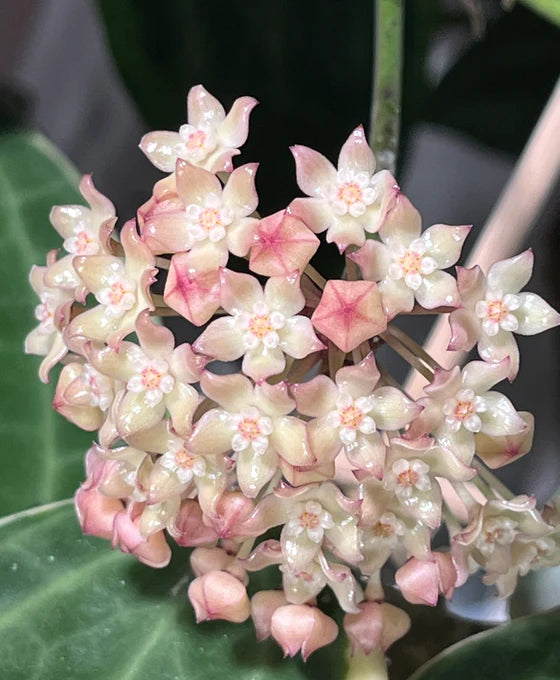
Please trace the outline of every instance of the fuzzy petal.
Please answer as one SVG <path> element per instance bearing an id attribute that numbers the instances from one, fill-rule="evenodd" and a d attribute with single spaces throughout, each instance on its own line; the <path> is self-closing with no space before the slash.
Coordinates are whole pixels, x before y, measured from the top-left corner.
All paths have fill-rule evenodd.
<path id="1" fill-rule="evenodd" d="M 334 167 L 327 158 L 318 152 L 308 147 L 300 145 L 295 145 L 290 148 L 296 163 L 296 175 L 298 185 L 303 192 L 309 196 L 321 198 L 327 198 L 329 193 L 329 189 L 336 181 L 336 171 Z"/>

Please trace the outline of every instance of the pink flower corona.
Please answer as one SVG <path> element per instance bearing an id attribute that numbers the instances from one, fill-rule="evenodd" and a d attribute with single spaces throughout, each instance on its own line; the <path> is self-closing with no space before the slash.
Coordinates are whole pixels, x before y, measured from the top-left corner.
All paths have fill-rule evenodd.
<path id="1" fill-rule="evenodd" d="M 228 113 L 200 84 L 188 94 L 188 121 L 175 132 L 151 132 L 142 139 L 141 149 L 166 176 L 157 182 L 148 201 L 119 229 L 113 203 L 96 190 L 89 175 L 79 185 L 87 205 L 55 206 L 50 220 L 62 239 L 63 254 L 48 252 L 45 266 L 34 266 L 29 277 L 38 298 L 36 327 L 26 336 L 25 351 L 43 356 L 38 375 L 46 382 L 53 367 L 63 361 L 52 405 L 61 416 L 94 435 L 95 442 L 86 455 L 86 478 L 74 498 L 83 533 L 99 536 L 153 568 L 165 567 L 172 557 L 170 542 L 191 550 L 188 593 L 197 621 L 221 619 L 234 623 L 252 619 L 258 640 L 273 637 L 287 656 L 308 655 L 345 634 L 354 654 L 382 653 L 409 629 L 409 615 L 384 600 L 386 563 L 393 558 L 400 566 L 393 579 L 408 603 L 435 605 L 441 595 L 449 599 L 472 571 L 484 570 L 484 581 L 506 597 L 527 571 L 560 563 L 560 514 L 557 501 L 540 512 L 533 497 L 508 494 L 478 459 L 495 469 L 526 455 L 531 447 L 535 421 L 493 386 L 519 371 L 519 352 L 513 334 L 531 335 L 560 324 L 560 315 L 536 294 L 522 292 L 534 265 L 530 250 L 492 265 L 485 276 L 478 267 L 451 272 L 471 227 L 436 224 L 422 231 L 420 215 L 387 171 L 378 171 L 363 128 L 357 126 L 342 147 L 336 167 L 322 154 L 302 145 L 292 147 L 298 184 L 304 195 L 272 215 L 257 214 L 256 163 L 232 164 L 247 137 L 250 112 L 257 102 L 249 96 L 236 99 Z M 437 366 L 392 320 L 401 314 L 449 314 L 452 350 L 478 347 L 480 359 L 447 369 Z M 411 400 L 383 366 L 382 345 L 387 345 L 430 380 L 421 399 Z M 341 259 L 340 278 L 328 281 L 310 263 L 319 246 Z M 171 317 L 179 324 L 204 326 L 191 344 L 178 341 L 159 317 Z M 344 614 L 341 629 L 321 608 L 326 587 Z M 276 575 L 265 590 L 254 592 L 253 573 L 265 570 Z M 434 550 L 431 537 L 445 523 L 450 546 Z"/>

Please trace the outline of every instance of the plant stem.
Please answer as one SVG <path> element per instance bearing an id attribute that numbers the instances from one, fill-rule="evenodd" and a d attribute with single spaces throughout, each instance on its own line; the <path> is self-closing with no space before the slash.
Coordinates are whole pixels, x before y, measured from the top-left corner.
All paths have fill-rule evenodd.
<path id="1" fill-rule="evenodd" d="M 370 136 L 378 163 L 378 169 L 387 169 L 393 174 L 395 173 L 400 127 L 401 97 L 401 84 L 403 45 L 404 0 L 376 0 L 375 7 L 374 82 L 370 123 Z"/>
<path id="2" fill-rule="evenodd" d="M 556 0 L 521 0 L 522 4 L 531 9 L 536 13 L 560 27 L 560 3 Z"/>

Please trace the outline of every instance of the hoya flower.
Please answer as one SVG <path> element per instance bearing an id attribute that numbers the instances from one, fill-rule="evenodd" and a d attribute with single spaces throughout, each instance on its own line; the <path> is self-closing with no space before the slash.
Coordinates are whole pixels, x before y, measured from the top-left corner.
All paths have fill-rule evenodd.
<path id="1" fill-rule="evenodd" d="M 295 409 L 295 403 L 288 395 L 287 387 L 283 382 L 273 385 L 263 382 L 253 386 L 250 380 L 241 374 L 220 376 L 206 371 L 201 375 L 200 384 L 205 395 L 217 403 L 218 407 L 207 411 L 196 424 L 187 444 L 193 453 L 203 455 L 235 452 L 237 478 L 241 491 L 250 498 L 254 498 L 275 473 L 280 466 L 289 479 L 292 466 L 307 466 L 316 462 L 309 449 L 305 423 L 296 417 L 287 415 Z"/>
<path id="2" fill-rule="evenodd" d="M 116 219 L 115 208 L 111 201 L 98 191 L 94 186 L 91 175 L 84 175 L 79 186 L 80 192 L 90 207 L 79 205 L 54 206 L 50 214 L 50 222 L 64 240 L 63 247 L 67 254 L 49 267 L 45 280 L 48 285 L 75 291 L 76 298 L 83 302 L 87 291 L 74 266 L 73 261 L 75 256 L 111 255 L 110 238 Z"/>
<path id="3" fill-rule="evenodd" d="M 312 484 L 294 489 L 282 484 L 271 494 L 263 498 L 246 524 L 246 529 L 249 533 L 256 532 L 260 534 L 275 526 L 283 525 L 280 540 L 283 557 L 288 568 L 294 573 L 304 570 L 318 555 L 323 548 L 327 548 L 347 563 L 358 564 L 362 558 L 360 551 L 359 512 L 361 501 L 348 498 L 330 481 L 320 484 Z"/>
<path id="4" fill-rule="evenodd" d="M 152 322 L 148 312 L 144 311 L 137 318 L 134 327 L 141 345 L 124 341 L 118 351 L 109 346 L 101 347 L 90 345 L 88 351 L 89 361 L 101 373 L 124 384 L 124 393 L 120 395 L 114 410 L 114 419 L 118 433 L 125 438 L 138 431 L 148 429 L 157 424 L 168 410 L 175 430 L 180 434 L 185 435 L 190 432 L 192 417 L 199 402 L 198 394 L 191 384 L 197 382 L 204 367 L 204 359 L 195 355 L 187 343 L 175 347 L 174 335 L 167 329 Z"/>
<path id="5" fill-rule="evenodd" d="M 319 247 L 319 241 L 302 220 L 290 214 L 286 209 L 260 220 L 254 238 L 250 253 L 250 269 L 255 273 L 267 276 L 288 276 L 296 270 L 303 271 Z"/>
<path id="6" fill-rule="evenodd" d="M 215 570 L 207 573 L 191 582 L 188 592 L 189 598 L 195 610 L 197 622 L 220 619 L 236 623 L 241 623 L 250 617 L 250 603 L 244 586 L 239 579 L 226 571 Z"/>
<path id="7" fill-rule="evenodd" d="M 69 325 L 66 332 L 69 341 L 79 338 L 96 341 L 107 342 L 113 347 L 117 348 L 124 337 L 133 331 L 137 315 L 145 309 L 153 309 L 149 289 L 155 278 L 154 258 L 148 249 L 139 239 L 133 219 L 126 223 L 121 232 L 121 241 L 124 251 L 124 259 L 109 255 L 82 256 L 74 258 L 74 266 L 89 291 L 93 293 L 99 304 L 77 315 Z"/>
<path id="8" fill-rule="evenodd" d="M 387 452 L 386 467 L 384 477 L 384 485 L 386 489 L 393 492 L 401 507 L 408 515 L 433 529 L 437 528 L 441 522 L 441 491 L 435 477 L 442 477 L 451 481 L 467 481 L 475 475 L 475 470 L 468 467 L 450 451 L 437 444 L 429 438 L 425 437 L 417 440 L 393 439 Z"/>
<path id="9" fill-rule="evenodd" d="M 443 270 L 456 263 L 460 256 L 463 243 L 470 230 L 470 226 L 433 225 L 421 233 L 421 217 L 417 210 L 403 194 L 399 194 L 379 230 L 380 240 L 368 240 L 360 250 L 350 256 L 360 267 L 364 278 L 378 283 L 385 311 L 389 320 L 401 312 L 408 312 L 412 310 L 415 300 L 424 308 L 431 309 L 441 306 L 457 307 L 460 303 L 456 280 Z"/>
<path id="10" fill-rule="evenodd" d="M 201 326 L 208 322 L 220 306 L 220 271 L 215 269 L 207 270 L 200 270 L 190 267 L 189 258 L 189 253 L 174 254 L 171 260 L 164 292 L 164 300 L 167 305 L 196 326 Z"/>
<path id="11" fill-rule="evenodd" d="M 70 319 L 70 311 L 74 298 L 73 291 L 52 287 L 46 284 L 45 278 L 48 270 L 54 264 L 56 257 L 56 250 L 48 253 L 46 267 L 33 266 L 30 272 L 29 279 L 34 292 L 39 296 L 40 303 L 35 309 L 35 316 L 39 323 L 25 338 L 25 353 L 34 354 L 44 357 L 39 369 L 39 377 L 44 383 L 48 382 L 50 370 L 66 355 L 68 349 L 63 336 L 63 332 Z"/>
<path id="12" fill-rule="evenodd" d="M 190 89 L 187 100 L 187 108 L 188 122 L 180 127 L 179 132 L 161 131 L 150 132 L 141 139 L 140 148 L 157 168 L 165 172 L 173 172 L 177 158 L 181 159 L 215 173 L 222 171 L 232 172 L 232 157 L 240 153 L 238 148 L 244 144 L 247 138 L 250 112 L 258 104 L 257 100 L 251 97 L 237 98 L 227 116 L 221 103 L 200 84 Z"/>
<path id="13" fill-rule="evenodd" d="M 397 640 L 404 636 L 410 628 L 410 618 L 406 612 L 388 603 L 366 601 L 359 605 L 359 612 L 345 615 L 343 625 L 350 642 L 353 655 L 361 652 L 367 655 L 378 647 L 384 652 Z"/>
<path id="14" fill-rule="evenodd" d="M 154 253 L 175 253 L 189 251 L 188 268 L 200 271 L 208 271 L 226 265 L 230 253 L 239 256 L 246 256 L 252 243 L 258 220 L 250 216 L 257 208 L 258 200 L 254 180 L 258 163 L 248 163 L 234 170 L 224 188 L 217 176 L 179 159 L 176 169 L 176 189 L 178 197 L 167 207 L 168 200 L 158 211 L 154 211 L 144 223 L 142 229 L 143 239 Z"/>
<path id="15" fill-rule="evenodd" d="M 284 651 L 285 656 L 293 657 L 301 650 L 304 661 L 317 649 L 327 645 L 334 641 L 338 634 L 338 627 L 334 620 L 329 617 L 316 607 L 305 605 L 297 605 L 289 604 L 277 608 L 272 615 L 270 627 L 271 634 Z"/>
<path id="16" fill-rule="evenodd" d="M 334 343 L 338 348 L 347 353 L 358 347 L 361 343 L 373 337 L 387 328 L 387 319 L 381 304 L 381 296 L 376 283 L 361 281 L 329 280 L 326 284 L 321 299 L 312 316 L 312 322 L 316 329 Z"/>
<path id="17" fill-rule="evenodd" d="M 338 453 L 344 449 L 348 458 L 353 465 L 379 478 L 383 475 L 385 448 L 380 431 L 386 430 L 393 431 L 400 429 L 417 417 L 421 409 L 396 388 L 387 386 L 377 386 L 380 378 L 372 352 L 357 365 L 340 368 L 337 372 L 334 381 L 322 374 L 306 382 L 291 386 L 299 413 L 314 418 L 308 425 L 308 434 L 311 447 L 317 458 L 333 462 Z"/>
<path id="18" fill-rule="evenodd" d="M 342 147 L 339 156 L 337 169 L 321 154 L 305 146 L 296 145 L 291 148 L 296 164 L 297 181 L 300 188 L 309 198 L 297 198 L 289 205 L 289 212 L 304 221 L 313 232 L 318 233 L 327 230 L 327 241 L 336 243 L 342 253 L 350 244 L 363 245 L 368 234 L 377 232 L 398 191 L 398 185 L 388 171 L 375 172 L 375 158 L 367 142 L 363 128 L 359 126 L 350 135 Z"/>
<path id="19" fill-rule="evenodd" d="M 395 580 L 405 599 L 413 604 L 422 604 L 436 607 L 439 593 L 443 594 L 447 599 L 451 599 L 455 587 L 458 583 L 459 575 L 450 553 L 433 552 L 430 559 L 422 560 L 413 557 L 404 565 L 398 569 L 395 575 Z"/>
<path id="20" fill-rule="evenodd" d="M 213 321 L 192 346 L 196 351 L 223 361 L 231 361 L 243 357 L 242 371 L 257 382 L 282 372 L 286 364 L 285 355 L 300 359 L 324 347 L 315 334 L 309 318 L 296 314 L 305 306 L 305 299 L 300 289 L 299 275 L 295 273 L 285 277 L 270 277 L 263 290 L 257 279 L 247 274 L 236 273 L 224 268 L 221 272 L 220 304 L 229 315 Z"/>
<path id="21" fill-rule="evenodd" d="M 65 365 L 60 374 L 53 403 L 54 408 L 65 417 L 82 429 L 89 431 L 98 430 L 103 424 L 114 397 L 114 381 L 99 372 L 90 364 L 83 364 L 72 362 Z"/>
<path id="22" fill-rule="evenodd" d="M 492 364 L 480 361 L 469 362 L 462 370 L 457 366 L 450 370 L 436 369 L 434 380 L 425 390 L 427 396 L 417 402 L 425 408 L 407 433 L 407 437 L 413 437 L 425 433 L 431 433 L 441 445 L 448 448 L 468 465 L 472 460 L 476 447 L 477 433 L 493 437 L 502 437 L 521 434 L 527 430 L 528 426 L 507 397 L 498 392 L 490 390 L 495 384 L 506 378 L 510 370 L 509 358 L 505 358 L 500 363 Z"/>
<path id="23" fill-rule="evenodd" d="M 468 269 L 457 267 L 458 285 L 463 307 L 449 315 L 452 336 L 448 349 L 469 351 L 476 343 L 480 358 L 490 362 L 499 362 L 509 356 L 510 362 L 508 377 L 510 381 L 516 377 L 519 367 L 519 350 L 513 334 L 534 335 L 560 324 L 560 315 L 538 295 L 528 292 L 520 292 L 530 279 L 533 267 L 533 254 L 530 249 L 511 258 L 493 263 L 485 276 L 478 266 Z"/>

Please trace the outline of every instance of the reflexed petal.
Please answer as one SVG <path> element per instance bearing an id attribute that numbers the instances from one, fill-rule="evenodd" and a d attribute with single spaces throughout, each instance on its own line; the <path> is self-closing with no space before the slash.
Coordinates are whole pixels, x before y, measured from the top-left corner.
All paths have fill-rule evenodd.
<path id="1" fill-rule="evenodd" d="M 334 167 L 327 158 L 318 152 L 308 147 L 300 145 L 295 145 L 290 148 L 296 163 L 296 174 L 298 186 L 307 195 L 312 197 L 327 198 L 329 194 L 329 188 L 336 183 L 336 171 Z"/>
<path id="2" fill-rule="evenodd" d="M 213 320 L 206 329 L 198 338 L 193 345 L 193 349 L 198 352 L 222 361 L 231 361 L 237 359 L 242 356 L 247 350 L 243 340 L 243 333 L 239 328 L 235 318 L 228 316 Z"/>
<path id="3" fill-rule="evenodd" d="M 359 470 L 364 471 L 378 479 L 382 479 L 384 470 L 386 448 L 380 435 L 378 432 L 365 436 L 358 436 L 356 447 L 346 449 L 346 456 L 351 465 Z"/>
<path id="4" fill-rule="evenodd" d="M 288 213 L 302 220 L 311 231 L 315 233 L 320 233 L 330 228 L 336 219 L 329 202 L 325 199 L 321 198 L 296 198 L 290 204 L 287 209 Z"/>
<path id="5" fill-rule="evenodd" d="M 200 380 L 200 386 L 205 395 L 217 403 L 230 413 L 239 413 L 243 408 L 252 403 L 253 397 L 253 387 L 250 380 L 246 377 L 240 374 L 220 375 L 212 373 L 209 371 L 204 371 Z"/>
<path id="6" fill-rule="evenodd" d="M 352 573 L 349 567 L 334 563 L 329 563 L 321 552 L 319 556 L 319 561 L 330 586 L 336 597 L 341 608 L 348 613 L 355 613 L 359 612 L 357 602 L 363 600 L 363 593 Z"/>
<path id="7" fill-rule="evenodd" d="M 279 347 L 273 348 L 268 348 L 261 344 L 256 349 L 247 351 L 244 356 L 242 364 L 242 371 L 251 378 L 256 381 L 264 380 L 273 375 L 277 375 L 284 370 L 286 363 L 285 357 L 283 352 Z"/>
<path id="8" fill-rule="evenodd" d="M 369 175 L 373 174 L 375 170 L 375 158 L 373 152 L 369 147 L 362 124 L 350 134 L 341 149 L 338 159 L 338 170 L 350 170 L 356 174 L 361 172 L 365 172 Z"/>
<path id="9" fill-rule="evenodd" d="M 474 308 L 476 302 L 485 298 L 486 290 L 486 278 L 478 266 L 471 268 L 458 267 L 456 267 L 458 287 L 461 298 L 464 304 L 469 308 Z"/>
<path id="10" fill-rule="evenodd" d="M 315 417 L 325 416 L 332 410 L 336 409 L 336 402 L 339 393 L 333 381 L 325 375 L 319 375 L 308 381 L 296 384 L 291 387 L 292 393 L 296 401 L 298 411 L 304 415 Z"/>
<path id="11" fill-rule="evenodd" d="M 283 381 L 275 384 L 271 384 L 265 381 L 255 385 L 254 391 L 254 399 L 260 410 L 269 416 L 274 418 L 280 415 L 286 415 L 295 409 L 295 401 L 290 396 L 287 384 Z"/>
<path id="12" fill-rule="evenodd" d="M 414 293 L 405 283 L 403 279 L 397 280 L 387 277 L 378 284 L 379 290 L 382 296 L 383 306 L 389 321 L 401 312 L 408 312 L 412 310 L 414 306 Z"/>
<path id="13" fill-rule="evenodd" d="M 484 398 L 487 404 L 487 411 L 480 414 L 482 425 L 481 432 L 488 435 L 495 436 L 518 434 L 527 429 L 527 425 L 517 412 L 515 408 L 508 398 L 500 393 L 491 391 L 484 394 Z"/>
<path id="14" fill-rule="evenodd" d="M 474 346 L 481 334 L 481 322 L 474 312 L 465 308 L 461 308 L 453 311 L 449 316 L 449 320 L 451 331 L 451 338 L 447 350 L 462 350 L 469 351 Z"/>
<path id="15" fill-rule="evenodd" d="M 462 372 L 462 383 L 464 387 L 472 389 L 476 394 L 481 395 L 499 382 L 507 378 L 510 370 L 510 360 L 507 358 L 500 362 L 492 364 L 482 361 L 473 361 L 468 363 L 464 368 Z"/>
<path id="16" fill-rule="evenodd" d="M 457 432 L 453 432 L 444 422 L 438 429 L 434 431 L 434 435 L 441 446 L 450 450 L 460 461 L 466 465 L 470 465 L 475 453 L 475 438 L 473 433 L 461 427 Z"/>
<path id="17" fill-rule="evenodd" d="M 308 466 L 314 463 L 315 459 L 310 449 L 307 438 L 306 426 L 304 422 L 293 416 L 284 416 L 277 419 L 275 423 L 274 430 L 270 437 L 270 442 L 282 458 L 292 465 L 299 466 Z"/>
<path id="18" fill-rule="evenodd" d="M 531 248 L 519 254 L 510 258 L 496 262 L 488 269 L 487 278 L 488 289 L 499 291 L 504 294 L 509 293 L 517 293 L 525 286 L 531 277 L 534 258 Z"/>
<path id="19" fill-rule="evenodd" d="M 196 127 L 210 123 L 215 125 L 221 122 L 225 119 L 225 111 L 220 102 L 201 85 L 190 88 L 187 99 L 188 123 Z"/>
<path id="20" fill-rule="evenodd" d="M 327 243 L 336 243 L 341 253 L 350 245 L 362 246 L 366 239 L 364 231 L 364 226 L 356 219 L 345 217 L 339 218 L 337 216 L 329 228 L 327 234 Z"/>
<path id="21" fill-rule="evenodd" d="M 155 131 L 145 134 L 142 138 L 140 144 L 140 148 L 148 158 L 156 167 L 164 172 L 173 172 L 175 168 L 177 157 L 176 146 L 182 143 L 182 139 L 179 133 L 167 131 Z"/>
<path id="22" fill-rule="evenodd" d="M 288 355 L 297 359 L 301 359 L 314 352 L 319 351 L 326 348 L 323 344 L 317 337 L 315 333 L 310 319 L 303 316 L 295 316 L 288 319 L 285 326 L 279 333 L 280 337 L 279 347 Z"/>
<path id="23" fill-rule="evenodd" d="M 222 269 L 220 273 L 220 305 L 230 314 L 235 314 L 241 311 L 252 313 L 254 305 L 264 300 L 264 294 L 261 286 L 257 279 L 249 274 L 239 273 L 226 269 Z"/>
<path id="24" fill-rule="evenodd" d="M 456 281 L 452 275 L 442 271 L 437 270 L 423 278 L 421 286 L 415 292 L 416 298 L 421 306 L 427 309 L 432 309 L 439 306 L 459 306 L 460 300 Z"/>
<path id="25" fill-rule="evenodd" d="M 489 336 L 484 333 L 480 336 L 477 347 L 480 357 L 486 361 L 494 363 L 500 362 L 508 356 L 510 360 L 510 369 L 508 378 L 511 382 L 517 374 L 519 367 L 519 350 L 513 333 L 508 331 L 500 330 L 496 336 Z"/>
<path id="26" fill-rule="evenodd" d="M 432 606 L 436 606 L 439 593 L 438 583 L 439 579 L 438 567 L 435 561 L 427 560 L 419 560 L 415 558 L 411 558 L 406 564 L 398 569 L 395 575 L 396 582 L 404 598 L 413 604 L 419 604 Z"/>
<path id="27" fill-rule="evenodd" d="M 208 455 L 213 455 L 227 452 L 231 450 L 232 433 L 231 428 L 227 422 L 228 418 L 227 414 L 220 409 L 212 409 L 204 414 L 197 422 L 194 428 L 193 433 L 188 441 L 188 446 L 190 451 L 195 454 Z"/>
<path id="28" fill-rule="evenodd" d="M 525 430 L 518 434 L 514 435 L 508 435 L 497 437 L 488 436 L 481 432 L 476 435 L 476 448 L 477 454 L 491 470 L 501 467 L 517 460 L 529 452 L 532 446 L 534 431 L 534 417 L 529 412 L 519 412 L 518 414 L 524 421 L 527 426 Z"/>
<path id="29" fill-rule="evenodd" d="M 194 166 L 183 160 L 178 160 L 176 166 L 176 177 L 177 191 L 185 206 L 192 204 L 203 204 L 209 194 L 213 194 L 220 197 L 222 193 L 222 186 L 218 178 L 211 173 L 201 168 Z"/>
<path id="30" fill-rule="evenodd" d="M 519 320 L 519 326 L 515 332 L 522 335 L 533 335 L 547 330 L 560 324 L 560 314 L 549 305 L 544 299 L 537 295 L 532 293 L 520 293 L 519 298 L 521 303 L 519 308 L 513 312 L 514 316 Z"/>
<path id="31" fill-rule="evenodd" d="M 421 408 L 415 403 L 406 397 L 401 391 L 396 388 L 388 386 L 377 388 L 372 396 L 374 400 L 374 405 L 370 414 L 379 429 L 384 430 L 398 430 L 411 421 L 420 414 Z"/>
<path id="32" fill-rule="evenodd" d="M 363 278 L 372 281 L 378 282 L 386 277 L 392 260 L 389 249 L 382 242 L 370 239 L 357 251 L 349 255 L 349 258 L 357 263 L 361 270 Z"/>
<path id="33" fill-rule="evenodd" d="M 325 471 L 330 464 L 333 463 L 335 458 L 342 448 L 342 444 L 339 437 L 337 429 L 329 426 L 326 418 L 317 418 L 307 424 L 307 432 L 310 450 L 312 454 L 317 460 L 317 466 L 325 467 Z M 334 464 L 333 467 L 331 477 L 334 475 Z"/>
<path id="34" fill-rule="evenodd" d="M 175 342 L 174 337 L 171 331 L 163 326 L 157 324 L 152 321 L 148 311 L 149 310 L 145 310 L 137 317 L 135 326 L 142 350 L 151 358 L 167 358 L 169 354 L 173 351 Z"/>
<path id="35" fill-rule="evenodd" d="M 47 286 L 60 287 L 71 289 L 80 285 L 81 281 L 73 266 L 74 255 L 69 254 L 49 266 L 44 277 L 44 282 Z"/>
<path id="36" fill-rule="evenodd" d="M 244 96 L 235 100 L 230 110 L 222 123 L 218 126 L 217 131 L 218 136 L 222 143 L 228 147 L 237 148 L 243 145 L 247 139 L 249 128 L 249 120 L 250 114 L 253 109 L 258 103 L 256 99 L 248 96 Z"/>
<path id="37" fill-rule="evenodd" d="M 379 230 L 379 234 L 383 242 L 388 245 L 392 251 L 400 247 L 408 248 L 412 240 L 416 239 L 420 235 L 421 229 L 421 219 L 420 214 L 404 194 L 399 193 L 396 198 L 394 204 L 388 213 Z"/>
<path id="38" fill-rule="evenodd" d="M 258 197 L 255 186 L 255 174 L 258 167 L 258 163 L 248 163 L 235 169 L 229 177 L 226 185 L 223 190 L 223 204 L 233 212 L 237 216 L 246 217 L 256 210 L 258 203 Z"/>
<path id="39" fill-rule="evenodd" d="M 380 373 L 376 364 L 373 353 L 370 352 L 360 363 L 354 365 L 341 368 L 336 374 L 335 378 L 336 384 L 340 390 L 346 392 L 354 399 L 371 394 L 378 382 L 380 377 Z"/>
<path id="40" fill-rule="evenodd" d="M 250 447 L 237 453 L 237 479 L 241 490 L 248 498 L 255 498 L 264 485 L 272 478 L 278 466 L 278 457 L 275 450 L 270 446 L 263 455 L 256 455 Z"/>
<path id="41" fill-rule="evenodd" d="M 427 247 L 426 254 L 436 260 L 439 269 L 445 269 L 456 263 L 460 256 L 463 244 L 472 227 L 470 225 L 458 226 L 450 226 L 441 224 L 437 224 L 430 227 L 422 234 L 422 238 L 425 242 Z"/>
<path id="42" fill-rule="evenodd" d="M 172 374 L 180 381 L 186 383 L 194 383 L 199 381 L 202 372 L 207 362 L 205 358 L 194 353 L 191 347 L 188 343 L 183 343 L 176 348 L 169 359 L 169 364 Z"/>

